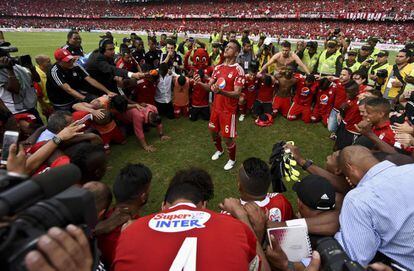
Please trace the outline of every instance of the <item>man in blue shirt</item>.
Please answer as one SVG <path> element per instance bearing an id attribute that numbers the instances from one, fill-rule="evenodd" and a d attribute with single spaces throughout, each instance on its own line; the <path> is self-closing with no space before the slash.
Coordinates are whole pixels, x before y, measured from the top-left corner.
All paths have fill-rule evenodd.
<path id="1" fill-rule="evenodd" d="M 414 188 L 414 163 L 398 167 L 394 164 L 388 161 L 379 162 L 366 147 L 353 145 L 343 149 L 340 155 L 340 164 L 342 171 L 349 182 L 357 187 L 346 194 L 340 214 L 340 230 L 335 236 L 350 257 L 361 264 L 366 265 L 372 261 L 378 252 L 382 253 L 392 261 L 400 264 L 410 269 L 414 269 L 414 198 L 413 194 Z"/>

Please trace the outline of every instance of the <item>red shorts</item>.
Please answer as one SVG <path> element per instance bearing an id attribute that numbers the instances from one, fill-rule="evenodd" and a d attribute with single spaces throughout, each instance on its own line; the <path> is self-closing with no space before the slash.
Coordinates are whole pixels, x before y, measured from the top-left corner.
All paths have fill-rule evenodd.
<path id="1" fill-rule="evenodd" d="M 178 106 L 174 105 L 173 108 L 174 106 L 174 112 L 175 118 L 179 118 L 181 116 L 187 117 L 189 114 L 189 109 L 188 105 L 184 106 Z"/>
<path id="2" fill-rule="evenodd" d="M 302 120 L 306 123 L 310 123 L 311 121 L 311 107 L 309 106 L 305 106 L 294 103 L 293 103 L 288 113 L 287 119 L 290 120 L 296 120 L 300 114 L 302 116 Z"/>
<path id="3" fill-rule="evenodd" d="M 213 111 L 211 114 L 209 124 L 209 129 L 212 131 L 217 133 L 220 132 L 222 137 L 229 138 L 234 138 L 237 136 L 236 127 L 236 114 L 235 114 Z"/>
<path id="4" fill-rule="evenodd" d="M 273 113 L 275 114 L 279 112 L 286 118 L 290 108 L 290 104 L 291 98 L 289 97 L 282 98 L 282 97 L 275 96 L 273 100 L 272 109 L 273 107 Z"/>
<path id="5" fill-rule="evenodd" d="M 103 141 L 104 145 L 108 144 L 112 142 L 118 144 L 120 144 L 124 142 L 125 141 L 125 137 L 119 128 L 120 127 L 115 127 L 114 129 L 107 133 L 103 134 L 101 134 L 101 137 Z"/>
<path id="6" fill-rule="evenodd" d="M 245 100 L 246 104 L 246 108 L 250 110 L 252 110 L 255 100 L 256 100 L 257 92 L 253 91 L 250 91 L 246 90 L 241 93 L 242 96 Z"/>

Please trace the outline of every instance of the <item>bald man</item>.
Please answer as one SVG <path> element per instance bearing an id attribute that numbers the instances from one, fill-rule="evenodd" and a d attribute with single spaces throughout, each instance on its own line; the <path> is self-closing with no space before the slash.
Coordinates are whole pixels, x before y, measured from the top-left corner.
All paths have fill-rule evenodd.
<path id="1" fill-rule="evenodd" d="M 414 198 L 412 194 L 414 190 L 414 183 L 412 177 L 414 173 L 414 164 L 398 166 L 388 161 L 379 162 L 366 147 L 354 145 L 345 148 L 340 152 L 339 162 L 341 169 L 348 181 L 356 187 L 346 194 L 340 214 L 340 231 L 334 236 L 342 246 L 347 254 L 354 260 L 365 266 L 378 256 L 408 269 L 414 269 L 414 243 L 413 239 L 414 217 Z"/>

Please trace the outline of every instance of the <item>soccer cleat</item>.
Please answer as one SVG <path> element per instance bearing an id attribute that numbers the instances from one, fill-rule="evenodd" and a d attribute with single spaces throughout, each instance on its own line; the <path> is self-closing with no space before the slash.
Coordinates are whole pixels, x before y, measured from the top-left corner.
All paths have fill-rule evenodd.
<path id="1" fill-rule="evenodd" d="M 245 117 L 244 113 L 243 115 L 242 113 L 239 117 L 239 121 L 241 122 L 244 121 Z"/>
<path id="2" fill-rule="evenodd" d="M 230 160 L 230 158 L 224 167 L 224 170 L 228 171 L 229 170 L 233 168 L 236 162 L 237 161 Z"/>
<path id="3" fill-rule="evenodd" d="M 216 151 L 212 156 L 211 158 L 213 161 L 218 160 L 223 153 L 224 152 Z"/>

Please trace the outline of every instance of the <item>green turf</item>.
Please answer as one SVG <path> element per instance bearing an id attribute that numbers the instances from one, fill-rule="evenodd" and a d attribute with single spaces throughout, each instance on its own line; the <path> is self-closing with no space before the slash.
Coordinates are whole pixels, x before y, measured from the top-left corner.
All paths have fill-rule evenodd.
<path id="1" fill-rule="evenodd" d="M 164 121 L 165 133 L 171 137 L 171 141 L 163 142 L 159 140 L 155 130 L 150 131 L 146 136 L 148 142 L 157 148 L 157 152 L 153 153 L 144 152 L 134 136 L 129 136 L 127 145 L 121 146 L 113 146 L 110 156 L 110 165 L 103 181 L 111 185 L 120 168 L 129 163 L 143 163 L 150 167 L 153 173 L 153 178 L 150 197 L 149 201 L 145 208 L 144 213 L 153 212 L 159 210 L 168 182 L 177 170 L 193 166 L 205 169 L 212 175 L 215 185 L 215 196 L 210 204 L 210 208 L 217 209 L 217 205 L 226 197 L 237 197 L 236 173 L 239 163 L 229 172 L 224 172 L 223 167 L 227 160 L 225 155 L 217 161 L 211 161 L 210 157 L 215 150 L 208 133 L 207 122 L 202 121 L 194 122 L 185 119 Z M 278 116 L 273 126 L 266 128 L 262 128 L 255 126 L 251 118 L 246 118 L 244 122 L 238 124 L 237 153 L 237 160 L 242 161 L 247 158 L 253 156 L 268 160 L 273 144 L 280 140 L 293 140 L 302 150 L 303 155 L 313 159 L 317 164 L 324 165 L 326 155 L 331 152 L 333 143 L 328 138 L 329 132 L 320 124 L 313 124 L 305 125 L 302 121 L 290 122 Z M 52 56 L 55 49 L 65 43 L 65 33 L 31 33 L 5 32 L 5 38 L 19 48 L 19 54 L 29 54 L 33 55 L 42 54 Z M 83 45 L 86 52 L 96 49 L 100 34 L 93 33 L 82 33 Z M 285 193 L 295 207 L 294 193 L 290 191 Z M 115 35 L 116 39 L 121 40 L 123 35 Z"/>

